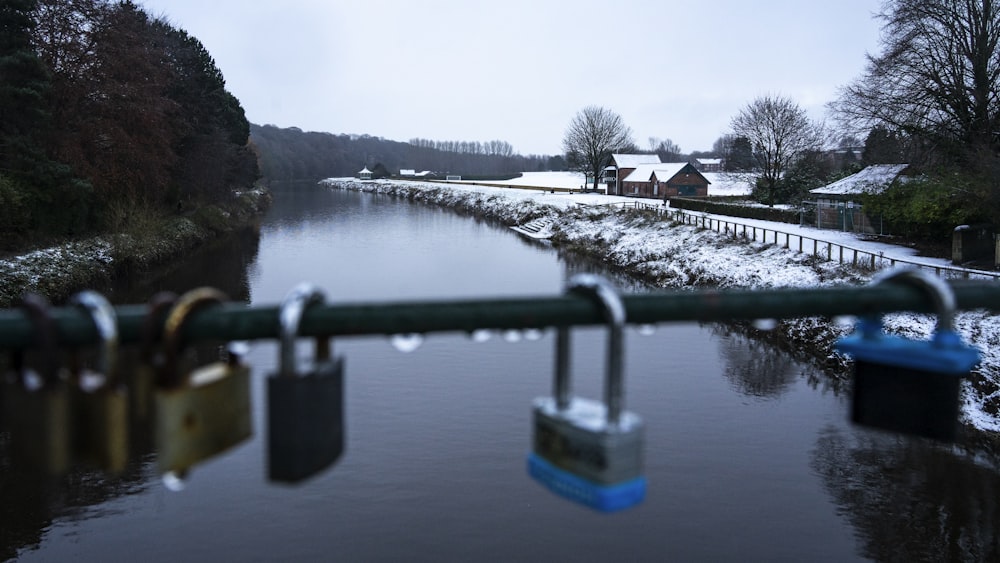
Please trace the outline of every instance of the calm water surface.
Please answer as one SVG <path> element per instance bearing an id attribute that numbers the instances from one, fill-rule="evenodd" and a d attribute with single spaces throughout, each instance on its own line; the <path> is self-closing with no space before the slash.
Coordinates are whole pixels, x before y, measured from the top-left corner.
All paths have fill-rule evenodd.
<path id="1" fill-rule="evenodd" d="M 253 368 L 257 435 L 251 442 L 194 469 L 182 493 L 168 491 L 154 473 L 152 452 L 136 460 L 127 476 L 110 482 L 82 472 L 63 485 L 40 483 L 0 468 L 3 555 L 28 560 L 270 561 L 279 560 L 404 561 L 806 561 L 991 559 L 1000 556 L 997 535 L 998 474 L 948 450 L 908 439 L 857 430 L 845 423 L 847 401 L 813 369 L 768 346 L 717 325 L 662 325 L 650 336 L 629 328 L 626 345 L 626 404 L 647 422 L 646 469 L 650 487 L 644 505 L 613 515 L 602 515 L 555 497 L 525 475 L 532 398 L 550 392 L 554 334 L 511 342 L 499 336 L 478 344 L 464 335 L 431 335 L 415 353 L 403 354 L 381 337 L 337 340 L 334 349 L 346 357 L 347 452 L 333 469 L 297 487 L 270 484 L 266 478 L 263 440 L 266 375 L 274 370 L 278 351 L 272 342 L 255 342 L 248 359 Z M 154 290 L 214 285 L 251 304 L 277 303 L 298 281 L 312 281 L 327 290 L 330 302 L 556 294 L 572 273 L 596 268 L 523 241 L 509 230 L 443 210 L 375 196 L 300 186 L 278 192 L 258 236 L 236 238 L 194 257 L 172 271 L 108 291 L 120 302 L 143 302 Z M 599 397 L 605 333 L 595 328 L 574 331 L 574 383 L 581 396 Z"/>

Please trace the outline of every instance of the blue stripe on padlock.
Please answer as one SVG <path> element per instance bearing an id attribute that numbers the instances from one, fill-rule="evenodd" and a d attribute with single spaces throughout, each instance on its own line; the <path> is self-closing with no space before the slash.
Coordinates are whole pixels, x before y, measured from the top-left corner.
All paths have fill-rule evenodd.
<path id="1" fill-rule="evenodd" d="M 647 481 L 643 475 L 625 482 L 609 485 L 604 485 L 587 480 L 559 468 L 532 452 L 528 458 L 528 471 L 530 476 L 553 492 L 575 502 L 603 512 L 613 512 L 631 507 L 641 503 L 645 496 Z"/>
<path id="2" fill-rule="evenodd" d="M 980 355 L 977 349 L 964 343 L 959 334 L 951 330 L 940 330 L 934 333 L 930 341 L 915 341 L 883 333 L 881 320 L 875 319 L 860 319 L 855 333 L 836 342 L 834 348 L 838 351 L 850 356 L 856 360 L 865 361 L 877 364 L 944 374 L 966 375 L 980 361 Z"/>

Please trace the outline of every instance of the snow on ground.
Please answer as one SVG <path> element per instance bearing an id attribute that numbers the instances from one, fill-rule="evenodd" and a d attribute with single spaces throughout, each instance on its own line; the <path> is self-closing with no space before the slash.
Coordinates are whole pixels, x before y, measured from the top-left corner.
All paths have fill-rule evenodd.
<path id="1" fill-rule="evenodd" d="M 505 184 L 513 186 L 551 187 L 569 189 L 581 189 L 584 184 L 585 176 L 578 172 L 560 171 L 562 172 L 524 172 L 521 177 L 501 181 L 489 182 L 495 184 Z M 732 174 L 712 173 L 703 174 L 709 181 L 709 196 L 744 196 L 750 193 L 750 183 L 745 179 Z M 606 191 L 608 185 L 600 182 L 599 189 Z"/>
<path id="2" fill-rule="evenodd" d="M 426 182 L 360 181 L 350 178 L 324 180 L 332 187 L 403 196 L 417 201 L 452 207 L 496 217 L 512 225 L 543 217 L 549 218 L 559 243 L 599 251 L 606 261 L 669 288 L 704 286 L 731 288 L 815 287 L 824 285 L 867 283 L 874 273 L 797 252 L 794 237 L 792 249 L 759 240 L 738 240 L 711 230 L 651 218 L 646 214 L 624 212 L 608 204 L 661 203 L 650 200 L 586 193 L 552 193 L 534 190 Z M 979 348 L 983 359 L 972 382 L 966 379 L 963 410 L 965 421 L 985 432 L 1000 432 L 1000 317 L 979 310 L 958 314 L 956 328 L 966 341 Z M 860 239 L 853 234 L 782 223 L 722 217 L 726 220 L 836 243 L 868 252 L 935 265 L 951 265 L 945 260 L 913 257 L 913 249 Z M 789 341 L 830 351 L 834 341 L 850 331 L 849 327 L 815 318 L 782 320 L 778 328 Z M 924 340 L 933 332 L 936 319 L 928 315 L 901 313 L 885 316 L 886 331 Z M 579 180 L 561 173 L 530 173 L 519 179 L 520 185 L 567 187 L 565 183 Z"/>

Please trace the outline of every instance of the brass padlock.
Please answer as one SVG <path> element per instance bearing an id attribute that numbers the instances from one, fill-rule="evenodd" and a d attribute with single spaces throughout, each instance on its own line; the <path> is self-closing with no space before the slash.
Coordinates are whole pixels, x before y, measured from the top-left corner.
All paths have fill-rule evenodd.
<path id="1" fill-rule="evenodd" d="M 343 358 L 331 359 L 329 339 L 325 337 L 316 337 L 315 363 L 309 373 L 300 373 L 296 366 L 295 343 L 302 315 L 309 305 L 324 302 L 322 291 L 310 284 L 300 284 L 287 295 L 280 309 L 281 334 L 279 372 L 268 378 L 268 471 L 270 480 L 294 483 L 307 479 L 332 465 L 342 454 L 344 446 L 343 397 Z"/>
<path id="2" fill-rule="evenodd" d="M 96 369 L 85 369 L 79 351 L 74 352 L 74 363 L 71 376 L 73 381 L 71 397 L 74 425 L 74 452 L 77 459 L 112 474 L 123 473 L 128 461 L 129 420 L 127 391 L 120 378 L 118 326 L 114 308 L 103 296 L 93 291 L 85 291 L 72 296 L 70 303 L 81 307 L 89 313 L 100 336 L 100 343 Z"/>
<path id="3" fill-rule="evenodd" d="M 15 350 L 12 363 L 12 373 L 7 374 L 4 381 L 3 410 L 5 425 L 10 433 L 11 456 L 15 466 L 53 476 L 61 475 L 68 471 L 71 460 L 70 402 L 68 388 L 62 376 L 54 322 L 49 315 L 49 304 L 45 298 L 36 294 L 25 294 L 20 305 L 31 322 L 33 330 L 33 347 L 37 352 L 37 370 L 28 370 L 27 350 Z"/>
<path id="4" fill-rule="evenodd" d="M 238 445 L 252 436 L 250 371 L 233 352 L 224 360 L 190 370 L 181 366 L 182 338 L 181 331 L 184 324 L 194 312 L 209 305 L 219 305 L 228 298 L 216 289 L 200 288 L 182 295 L 170 312 L 164 326 L 164 342 L 165 364 L 159 376 L 155 399 L 156 427 L 159 472 L 183 476 L 193 466 Z"/>

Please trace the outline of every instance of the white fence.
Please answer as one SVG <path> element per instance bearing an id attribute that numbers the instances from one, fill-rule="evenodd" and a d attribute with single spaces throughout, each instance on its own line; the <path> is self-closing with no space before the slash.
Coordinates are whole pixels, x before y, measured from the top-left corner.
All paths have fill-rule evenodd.
<path id="1" fill-rule="evenodd" d="M 826 260 L 836 260 L 842 264 L 850 262 L 853 266 L 877 270 L 902 264 L 906 264 L 933 270 L 936 275 L 946 277 L 1000 279 L 1000 272 L 996 272 L 922 263 L 917 261 L 883 256 L 883 253 L 865 250 L 784 231 L 745 224 L 734 221 L 683 210 L 672 209 L 659 205 L 637 201 L 611 204 L 626 209 L 637 209 L 657 212 L 669 220 L 727 234 L 735 238 L 779 245 Z"/>

